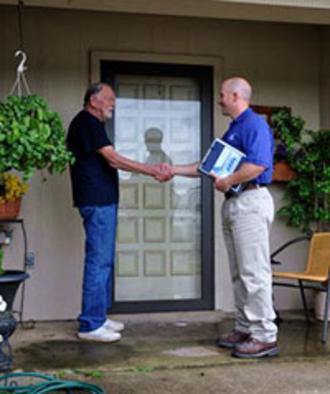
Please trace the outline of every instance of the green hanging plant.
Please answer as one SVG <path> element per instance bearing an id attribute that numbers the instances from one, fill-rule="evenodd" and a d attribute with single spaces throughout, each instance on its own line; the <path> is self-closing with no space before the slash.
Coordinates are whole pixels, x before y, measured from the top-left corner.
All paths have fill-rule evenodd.
<path id="1" fill-rule="evenodd" d="M 47 103 L 43 98 L 37 95 L 32 95 L 28 96 L 9 96 L 6 101 L 0 103 L 0 173 L 12 170 L 16 170 L 22 173 L 24 181 L 30 179 L 36 170 L 46 170 L 50 173 L 62 173 L 68 164 L 73 162 L 73 155 L 66 149 L 65 142 L 65 131 L 60 117 L 58 113 L 49 110 Z"/>
<path id="2" fill-rule="evenodd" d="M 285 149 L 285 154 L 286 160 L 290 166 L 296 173 L 296 177 L 288 182 L 285 186 L 284 200 L 287 203 L 277 211 L 278 215 L 288 218 L 288 224 L 298 228 L 305 232 L 324 231 L 330 231 L 330 130 L 324 130 L 312 131 L 304 129 L 304 120 L 300 117 L 293 116 L 286 111 L 280 111 L 272 116 L 272 124 L 276 134 L 280 137 Z"/>

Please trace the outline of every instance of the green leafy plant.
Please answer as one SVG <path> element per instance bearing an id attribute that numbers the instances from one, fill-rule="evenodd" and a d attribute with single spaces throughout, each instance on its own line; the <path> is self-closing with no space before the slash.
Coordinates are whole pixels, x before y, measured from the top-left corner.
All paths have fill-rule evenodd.
<path id="1" fill-rule="evenodd" d="M 289 225 L 299 228 L 304 232 L 325 231 L 330 230 L 330 130 L 325 130 L 311 131 L 304 128 L 305 122 L 300 116 L 293 116 L 287 111 L 279 111 L 272 116 L 272 124 L 277 136 L 279 136 L 285 148 L 285 154 L 286 160 L 290 166 L 296 173 L 296 177 L 288 182 L 285 187 L 284 199 L 286 203 L 277 213 L 280 216 L 286 217 Z"/>
<path id="2" fill-rule="evenodd" d="M 5 101 L 0 103 L 0 203 L 3 204 L 17 199 L 27 191 L 27 186 L 25 182 L 32 177 L 36 170 L 46 170 L 50 173 L 62 173 L 68 164 L 73 162 L 73 155 L 66 149 L 65 140 L 65 133 L 61 119 L 58 113 L 49 110 L 47 103 L 42 97 L 35 95 L 21 97 L 17 96 L 9 96 Z M 0 274 L 4 272 L 2 265 L 4 253 L 3 248 L 0 246 Z M 7 172 L 13 170 L 22 174 L 23 183 L 17 174 L 11 174 Z"/>
<path id="3" fill-rule="evenodd" d="M 5 102 L 0 103 L 0 174 L 10 170 L 17 170 L 23 174 L 23 179 L 27 180 L 34 174 L 35 170 L 41 170 L 46 169 L 50 173 L 62 173 L 65 169 L 67 164 L 73 161 L 73 155 L 66 149 L 65 142 L 65 134 L 62 122 L 58 113 L 49 110 L 46 102 L 42 97 L 35 95 L 21 97 L 15 96 L 9 96 Z"/>

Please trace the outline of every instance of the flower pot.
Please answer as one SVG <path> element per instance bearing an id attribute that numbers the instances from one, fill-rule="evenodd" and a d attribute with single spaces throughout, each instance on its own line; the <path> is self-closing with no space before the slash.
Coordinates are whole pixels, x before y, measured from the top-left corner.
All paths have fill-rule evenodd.
<path id="1" fill-rule="evenodd" d="M 29 276 L 26 272 L 17 270 L 6 270 L 0 277 L 0 294 L 4 299 L 7 303 L 7 310 L 12 310 L 13 303 L 19 286 L 21 282 L 25 281 Z"/>
<path id="2" fill-rule="evenodd" d="M 289 165 L 289 164 L 283 161 L 275 163 L 273 175 L 272 177 L 272 181 L 283 182 L 287 182 L 295 178 L 296 174 Z"/>
<path id="3" fill-rule="evenodd" d="M 18 216 L 20 209 L 21 203 L 21 199 L 17 199 L 13 201 L 8 201 L 0 203 L 0 220 L 3 219 L 16 219 Z"/>

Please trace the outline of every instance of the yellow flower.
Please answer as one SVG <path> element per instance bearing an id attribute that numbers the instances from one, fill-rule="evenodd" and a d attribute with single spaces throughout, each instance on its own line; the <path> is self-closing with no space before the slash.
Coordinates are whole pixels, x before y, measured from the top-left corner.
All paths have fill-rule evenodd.
<path id="1" fill-rule="evenodd" d="M 20 198 L 24 194 L 25 194 L 28 189 L 28 184 L 22 181 L 18 175 L 11 173 L 5 172 L 7 173 L 0 174 L 0 186 L 1 184 L 3 189 L 0 195 L 0 203 L 8 201 L 14 201 Z"/>

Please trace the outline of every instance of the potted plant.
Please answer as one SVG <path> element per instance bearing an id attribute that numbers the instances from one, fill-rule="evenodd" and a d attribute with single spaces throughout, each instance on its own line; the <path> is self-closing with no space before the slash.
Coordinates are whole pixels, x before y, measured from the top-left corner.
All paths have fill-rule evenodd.
<path id="1" fill-rule="evenodd" d="M 26 181 L 31 178 L 36 170 L 46 170 L 50 173 L 62 173 L 65 169 L 67 164 L 73 162 L 73 155 L 66 149 L 65 140 L 65 132 L 59 113 L 49 110 L 46 100 L 37 95 L 21 96 L 10 95 L 4 102 L 0 102 L 0 213 L 4 213 L 3 218 L 15 217 L 21 197 L 27 190 Z"/>
<path id="2" fill-rule="evenodd" d="M 28 184 L 22 181 L 22 179 L 16 174 L 8 172 L 0 174 L 0 219 L 11 219 L 17 217 L 20 209 L 21 199 L 28 189 Z"/>
<path id="3" fill-rule="evenodd" d="M 12 170 L 16 170 L 22 173 L 23 180 L 27 180 L 34 174 L 35 170 L 42 170 L 46 169 L 50 173 L 62 173 L 65 169 L 67 164 L 73 160 L 72 154 L 66 149 L 65 142 L 65 134 L 62 122 L 58 113 L 49 110 L 46 102 L 42 97 L 35 95 L 28 96 L 9 96 L 5 102 L 0 103 L 0 174 Z"/>
<path id="4" fill-rule="evenodd" d="M 21 198 L 28 189 L 28 184 L 22 181 L 18 175 L 7 172 L 0 175 L 1 188 L 0 191 L 0 219 L 11 219 L 17 217 L 19 211 Z M 11 308 L 19 283 L 27 278 L 28 276 L 25 272 L 13 270 L 4 270 L 3 265 L 4 252 L 3 248 L 3 244 L 0 244 L 0 293 L 5 299 L 9 307 Z M 6 233 L 4 227 L 0 230 Z"/>
<path id="5" fill-rule="evenodd" d="M 45 170 L 51 173 L 63 173 L 68 163 L 73 162 L 73 155 L 66 149 L 65 140 L 65 131 L 59 114 L 50 110 L 46 101 L 38 95 L 20 96 L 7 96 L 5 101 L 0 103 L 0 212 L 4 210 L 8 217 L 8 209 L 3 206 L 19 201 L 21 197 L 27 190 L 26 181 L 30 179 L 36 170 Z M 0 282 L 0 293 L 6 301 L 10 310 L 17 289 L 20 282 L 29 276 L 24 272 L 3 270 L 2 266 L 3 254 L 3 245 L 0 245 Z"/>
<path id="6" fill-rule="evenodd" d="M 16 174 L 7 172 L 0 175 L 0 219 L 9 219 L 16 218 L 19 212 L 21 198 L 28 189 L 28 184 L 22 181 L 20 177 Z M 3 244 L 0 244 L 0 293 L 5 299 L 9 307 L 11 308 L 19 283 L 27 278 L 28 276 L 25 272 L 13 270 L 9 271 L 3 269 L 3 261 L 4 255 Z M 6 233 L 4 228 L 0 230 Z"/>
<path id="7" fill-rule="evenodd" d="M 42 97 L 35 95 L 27 96 L 8 96 L 5 102 L 0 102 L 0 213 L 11 205 L 20 202 L 5 191 L 6 176 L 10 177 L 7 183 L 16 183 L 17 187 L 19 183 L 18 177 L 14 178 L 9 175 L 4 175 L 9 171 L 14 170 L 22 175 L 22 180 L 27 181 L 33 175 L 36 170 L 46 170 L 50 173 L 60 173 L 64 171 L 68 163 L 72 162 L 73 158 L 72 154 L 66 149 L 65 142 L 65 134 L 62 122 L 58 113 L 49 110 L 47 103 Z M 15 194 L 15 185 L 12 185 L 11 190 Z M 8 194 L 6 198 L 5 193 Z"/>
<path id="8" fill-rule="evenodd" d="M 280 111 L 272 116 L 272 123 L 274 128 L 279 135 L 285 149 L 285 153 L 286 161 L 295 173 L 295 177 L 287 182 L 285 185 L 284 197 L 285 205 L 279 209 L 278 215 L 287 218 L 288 224 L 298 228 L 304 232 L 309 233 L 316 231 L 330 231 L 330 130 L 323 130 L 313 131 L 304 129 L 305 123 L 301 117 L 296 117 L 285 111 Z"/>
<path id="9" fill-rule="evenodd" d="M 6 172 L 0 175 L 0 219 L 11 219 L 17 217 L 20 207 L 21 198 L 28 189 L 27 183 L 22 181 L 18 175 L 13 173 Z M 0 244 L 0 295 L 7 303 L 9 310 L 11 310 L 18 289 L 21 282 L 28 278 L 28 274 L 26 272 L 17 270 L 4 270 L 3 265 L 4 252 L 3 248 L 3 244 Z M 8 234 L 4 227 L 0 229 L 4 233 L 10 241 Z"/>

